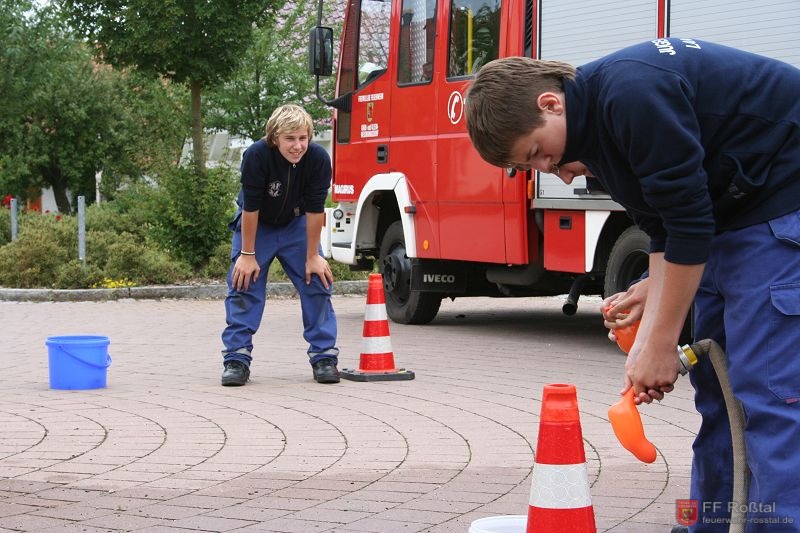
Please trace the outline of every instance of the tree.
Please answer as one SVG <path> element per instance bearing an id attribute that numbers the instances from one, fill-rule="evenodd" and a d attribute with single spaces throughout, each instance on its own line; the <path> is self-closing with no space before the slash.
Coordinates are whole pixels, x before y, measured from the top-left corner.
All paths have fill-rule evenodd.
<path id="1" fill-rule="evenodd" d="M 201 90 L 224 79 L 234 71 L 251 40 L 253 27 L 266 16 L 278 0 L 132 0 L 60 0 L 70 14 L 71 21 L 80 33 L 86 36 L 95 47 L 96 55 L 115 67 L 137 66 L 140 71 L 165 77 L 179 83 L 186 83 L 191 91 L 193 155 L 197 173 L 202 173 L 204 169 L 203 129 L 201 110 Z"/>
<path id="2" fill-rule="evenodd" d="M 94 118 L 97 135 L 99 170 L 103 170 L 102 190 L 105 196 L 113 197 L 122 184 L 136 182 L 145 176 L 158 174 L 163 168 L 174 167 L 179 159 L 189 126 L 188 119 L 188 94 L 182 86 L 145 76 L 136 71 L 119 72 L 105 65 L 102 69 L 95 67 L 95 76 L 104 78 L 107 113 Z"/>
<path id="3" fill-rule="evenodd" d="M 0 189 L 20 197 L 38 195 L 41 187 L 52 187 L 59 212 L 71 211 L 67 190 L 93 198 L 95 187 L 95 171 L 103 169 L 110 190 L 126 178 L 137 179 L 149 168 L 166 159 L 174 161 L 179 154 L 186 126 L 175 117 L 183 115 L 179 100 L 164 84 L 142 79 L 134 73 L 122 73 L 92 61 L 92 54 L 85 44 L 65 33 L 63 20 L 51 6 L 37 11 L 28 2 L 0 0 L 0 83 Z"/>
<path id="4" fill-rule="evenodd" d="M 70 212 L 67 190 L 94 198 L 96 170 L 107 169 L 108 181 L 120 180 L 125 174 L 137 178 L 148 165 L 167 157 L 166 151 L 171 150 L 173 159 L 179 154 L 183 131 L 178 131 L 175 104 L 164 86 L 116 71 L 92 61 L 92 54 L 85 44 L 65 33 L 63 20 L 54 8 L 34 9 L 29 2 L 3 0 L 0 4 L 0 90 L 0 189 L 23 198 L 38 195 L 41 187 L 52 187 L 59 212 Z"/>
<path id="5" fill-rule="evenodd" d="M 266 120 L 275 108 L 287 102 L 302 104 L 310 114 L 320 130 L 326 127 L 332 115 L 331 110 L 315 98 L 315 78 L 307 72 L 307 42 L 310 29 L 316 25 L 316 0 L 300 0 L 285 6 L 277 16 L 267 18 L 264 24 L 255 29 L 252 45 L 246 50 L 242 64 L 225 83 L 210 91 L 207 101 L 207 123 L 210 128 L 227 131 L 232 134 L 256 140 L 263 137 Z M 323 94 L 333 94 L 333 78 L 328 78 L 324 83 Z M 331 10 L 343 9 L 340 2 L 328 2 L 323 6 Z M 334 13 L 334 17 L 341 26 L 342 14 Z"/>
<path id="6" fill-rule="evenodd" d="M 27 37 L 28 24 L 24 13 L 31 8 L 29 1 L 0 0 L 0 196 L 10 193 L 20 197 L 26 188 L 19 186 L 18 180 L 11 179 L 9 167 L 12 165 L 11 156 L 14 147 L 19 145 L 22 133 L 21 129 L 13 127 L 22 113 L 23 106 L 21 100 L 26 88 L 25 80 L 30 79 L 30 66 L 23 44 Z"/>

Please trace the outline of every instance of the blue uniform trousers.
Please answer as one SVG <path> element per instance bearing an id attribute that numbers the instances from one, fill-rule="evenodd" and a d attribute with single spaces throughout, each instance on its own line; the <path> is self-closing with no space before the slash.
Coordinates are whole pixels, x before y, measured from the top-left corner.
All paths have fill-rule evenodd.
<path id="1" fill-rule="evenodd" d="M 269 227 L 258 223 L 255 245 L 256 258 L 261 268 L 258 279 L 250 285 L 248 290 L 238 291 L 232 288 L 231 278 L 233 266 L 241 251 L 241 228 L 238 214 L 232 241 L 232 264 L 228 274 L 228 290 L 225 303 L 227 326 L 222 334 L 224 361 L 237 360 L 249 365 L 252 359 L 251 354 L 253 348 L 252 337 L 259 328 L 265 307 L 268 270 L 273 260 L 277 258 L 299 294 L 304 328 L 303 335 L 309 346 L 307 351 L 311 365 L 322 359 L 329 358 L 337 363 L 339 350 L 336 346 L 337 324 L 331 301 L 331 284 L 327 290 L 317 275 L 312 275 L 310 285 L 305 283 L 305 270 L 307 243 L 305 215 L 296 217 L 287 225 L 282 227 Z"/>
<path id="2" fill-rule="evenodd" d="M 800 210 L 765 223 L 723 233 L 715 237 L 695 303 L 695 339 L 715 339 L 726 352 L 732 389 L 746 412 L 745 436 L 747 460 L 751 475 L 749 498 L 747 533 L 800 531 Z M 719 383 L 708 359 L 704 357 L 690 373 L 697 409 L 702 416 L 701 426 L 693 446 L 694 452 L 690 498 L 698 500 L 699 516 L 697 524 L 689 528 L 694 532 L 728 532 L 729 523 L 713 523 L 730 516 L 729 505 L 732 495 L 732 449 L 729 423 Z"/>

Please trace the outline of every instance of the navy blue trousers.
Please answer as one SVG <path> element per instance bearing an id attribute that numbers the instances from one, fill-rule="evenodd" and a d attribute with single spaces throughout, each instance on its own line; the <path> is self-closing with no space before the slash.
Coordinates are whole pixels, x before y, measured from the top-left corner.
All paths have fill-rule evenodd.
<path id="1" fill-rule="evenodd" d="M 305 283 L 305 268 L 307 247 L 306 216 L 295 217 L 286 227 L 269 227 L 258 224 L 255 246 L 256 258 L 262 270 L 255 283 L 251 283 L 248 290 L 236 291 L 232 286 L 232 268 L 241 251 L 241 228 L 238 214 L 232 241 L 231 265 L 227 278 L 228 288 L 225 304 L 227 325 L 222 334 L 224 361 L 237 360 L 249 365 L 252 359 L 253 344 L 252 339 L 261 324 L 266 302 L 267 274 L 274 259 L 278 260 L 299 294 L 303 321 L 303 336 L 309 346 L 307 351 L 311 365 L 324 358 L 330 358 L 337 362 L 339 350 L 336 346 L 337 324 L 331 301 L 332 284 L 326 289 L 317 275 L 312 275 L 310 285 Z"/>
<path id="2" fill-rule="evenodd" d="M 726 352 L 732 389 L 746 412 L 745 434 L 747 461 L 751 475 L 746 532 L 800 532 L 800 333 L 800 210 L 762 224 L 723 233 L 715 237 L 695 304 L 695 339 L 715 339 Z M 697 409 L 702 416 L 702 423 L 694 445 L 691 488 L 691 499 L 698 499 L 699 519 L 692 532 L 727 532 L 729 525 L 723 520 L 730 515 L 728 503 L 732 496 L 732 448 L 729 423 L 719 383 L 710 362 L 704 357 L 690 373 Z"/>

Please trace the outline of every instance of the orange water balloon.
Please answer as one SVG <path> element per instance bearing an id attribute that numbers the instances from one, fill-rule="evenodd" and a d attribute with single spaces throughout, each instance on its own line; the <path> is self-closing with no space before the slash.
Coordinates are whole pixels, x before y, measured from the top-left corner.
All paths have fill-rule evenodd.
<path id="1" fill-rule="evenodd" d="M 642 421 L 634 401 L 634 392 L 632 386 L 616 404 L 612 405 L 608 411 L 608 416 L 614 432 L 621 445 L 641 461 L 648 463 L 654 462 L 656 458 L 656 448 L 645 436 Z"/>
<path id="2" fill-rule="evenodd" d="M 640 321 L 636 321 L 636 322 L 628 326 L 617 328 L 613 330 L 619 348 L 627 355 L 631 349 L 636 337 L 639 327 Z M 606 313 L 610 310 L 612 306 L 606 306 L 604 310 Z M 630 313 L 628 309 L 621 312 L 626 315 Z"/>
<path id="3" fill-rule="evenodd" d="M 616 337 L 616 341 L 620 349 L 625 353 L 629 353 L 635 340 L 639 325 L 639 320 L 632 325 L 615 329 L 614 333 Z"/>

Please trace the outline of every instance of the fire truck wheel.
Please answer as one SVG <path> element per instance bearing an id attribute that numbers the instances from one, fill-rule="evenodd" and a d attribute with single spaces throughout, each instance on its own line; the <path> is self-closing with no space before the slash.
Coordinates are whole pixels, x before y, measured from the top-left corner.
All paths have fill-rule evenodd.
<path id="1" fill-rule="evenodd" d="M 607 265 L 604 283 L 604 298 L 627 289 L 630 284 L 639 278 L 648 267 L 650 239 L 648 235 L 634 225 L 622 232 L 612 248 Z"/>
<path id="2" fill-rule="evenodd" d="M 426 324 L 433 320 L 438 312 L 441 302 L 441 296 L 433 293 L 414 291 L 410 290 L 411 272 L 411 262 L 406 253 L 405 240 L 401 221 L 396 221 L 390 225 L 382 239 L 379 254 L 379 261 L 384 287 L 387 315 L 395 322 L 403 324 Z"/>
<path id="3" fill-rule="evenodd" d="M 632 282 L 640 278 L 641 274 L 648 268 L 650 238 L 635 225 L 626 229 L 617 240 L 613 247 L 607 264 L 604 288 L 605 297 L 626 290 Z M 693 340 L 693 329 L 694 315 L 693 308 L 690 308 L 684 323 L 679 339 L 679 344 L 690 344 Z"/>

